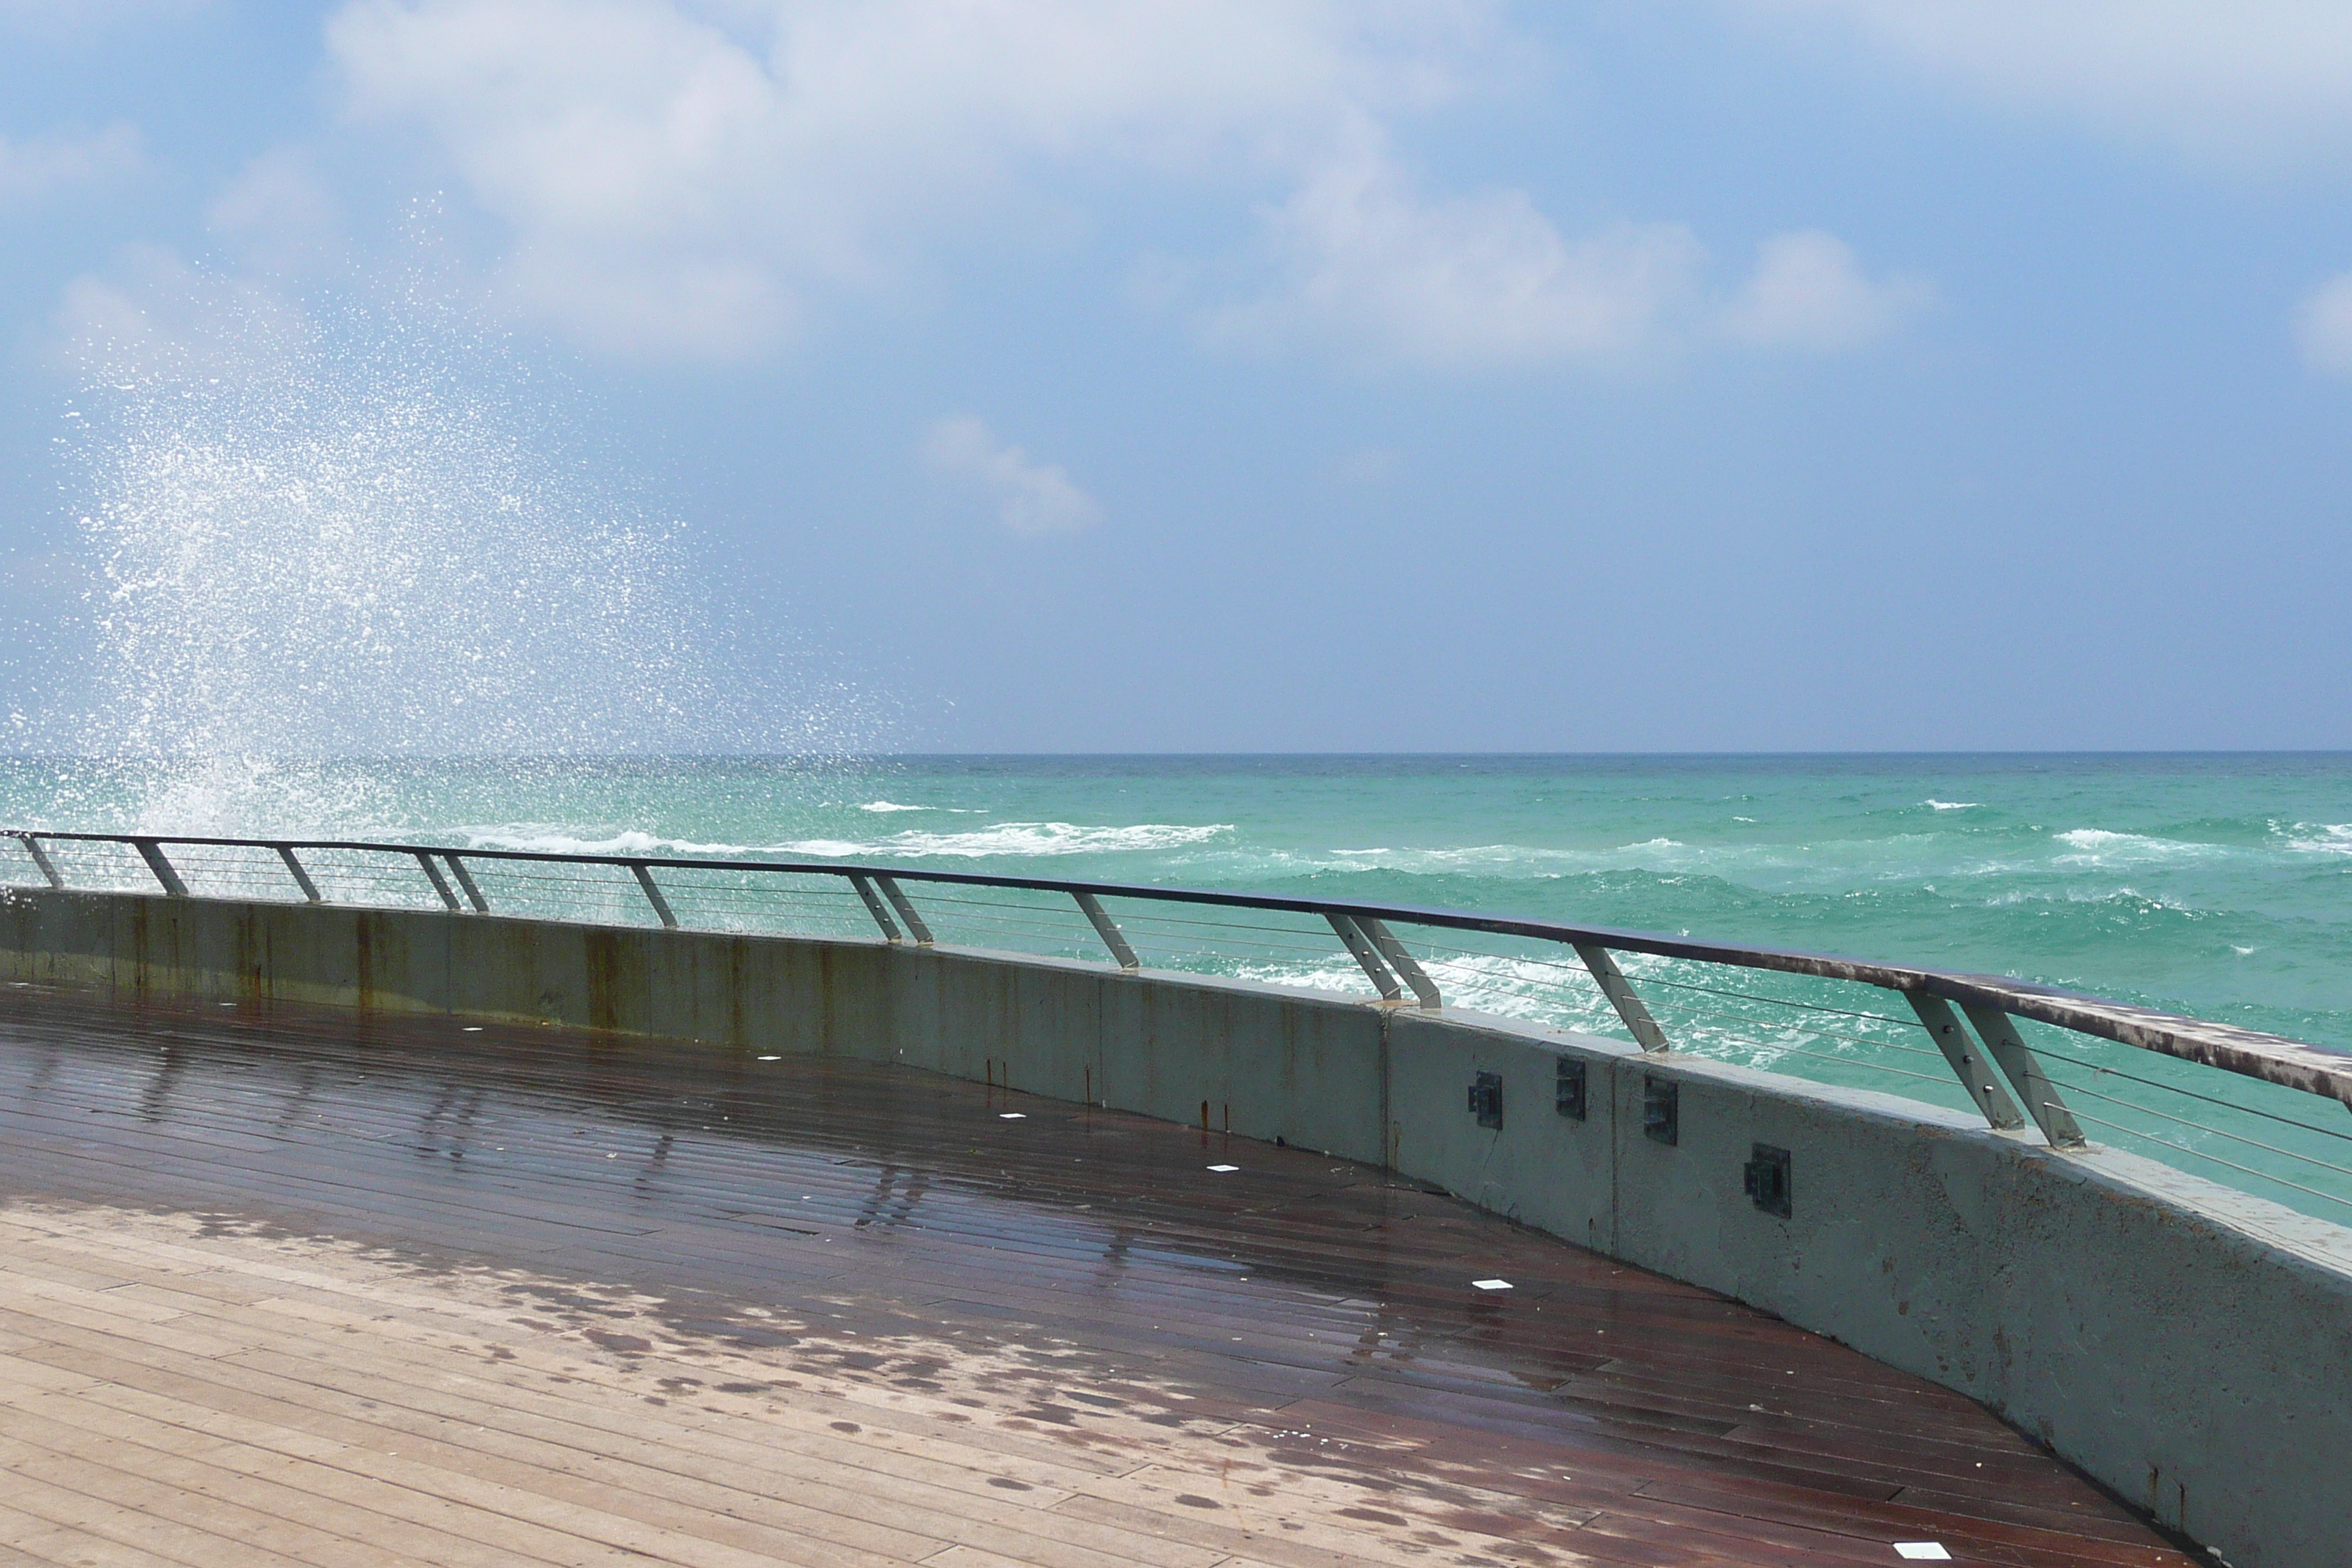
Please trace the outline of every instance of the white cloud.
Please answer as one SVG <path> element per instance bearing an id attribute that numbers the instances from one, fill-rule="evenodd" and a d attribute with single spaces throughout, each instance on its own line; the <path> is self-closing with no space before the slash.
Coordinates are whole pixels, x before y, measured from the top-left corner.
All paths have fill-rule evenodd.
<path id="1" fill-rule="evenodd" d="M 2338 0 L 1729 0 L 1738 9 L 1767 16 L 1837 24 L 1880 50 L 1908 58 L 2007 107 L 2064 113 L 2131 136 L 2168 142 L 2200 157 L 2235 162 L 2352 142 L 2352 7 Z"/>
<path id="2" fill-rule="evenodd" d="M 1723 329 L 1735 341 L 1750 346 L 1834 353 L 1861 347 L 1882 338 L 1934 299 L 1933 287 L 1917 275 L 1898 273 L 1874 282 L 1864 274 L 1849 245 L 1821 230 L 1801 230 L 1773 237 L 1761 245 L 1758 270 L 1723 314 Z"/>
<path id="3" fill-rule="evenodd" d="M 2295 336 L 2304 359 L 2312 368 L 2336 374 L 2352 375 L 2352 271 L 2330 279 L 2305 299 L 2295 319 Z"/>
<path id="4" fill-rule="evenodd" d="M 1689 296 L 1702 251 L 1689 232 L 1675 225 L 1622 225 L 1579 241 L 1567 241 L 1523 194 L 1513 190 L 1428 202 L 1419 197 L 1387 160 L 1364 157 L 1322 170 L 1271 217 L 1270 238 L 1287 277 L 1281 290 L 1256 302 L 1211 312 L 1206 324 L 1215 340 L 1278 343 L 1317 338 L 1349 357 L 1452 368 L 1479 368 L 1627 356 L 1652 344 L 1662 324 Z"/>
<path id="5" fill-rule="evenodd" d="M 935 470 L 978 488 L 995 502 L 1001 522 L 1024 538 L 1079 531 L 1100 520 L 1101 509 L 1094 499 L 1075 485 L 1060 465 L 1033 462 L 1022 447 L 999 443 L 986 425 L 976 417 L 961 416 L 940 418 L 930 426 L 922 447 L 925 461 Z"/>
<path id="6" fill-rule="evenodd" d="M 344 246 L 340 205 L 306 149 L 286 146 L 254 158 L 210 205 L 206 216 L 210 230 L 234 244 L 246 257 L 270 270 L 291 273 L 338 256 Z"/>
<path id="7" fill-rule="evenodd" d="M 134 246 L 124 248 L 104 272 L 79 275 L 68 282 L 52 324 L 55 359 L 90 381 L 105 384 L 150 383 L 236 374 L 260 379 L 310 335 L 311 328 L 300 310 L 275 289 L 254 279 L 198 269 L 167 247 Z"/>
<path id="8" fill-rule="evenodd" d="M 1392 153 L 1392 120 L 1520 68 L 1496 0 L 349 0 L 326 29 L 349 115 L 359 123 L 421 132 L 476 205 L 509 227 L 502 278 L 513 299 L 601 350 L 624 355 L 729 360 L 771 353 L 849 295 L 907 289 L 938 248 L 996 242 L 1031 247 L 1086 228 L 1070 191 L 1149 176 L 1206 185 L 1259 204 L 1259 238 L 1220 258 L 1161 258 L 1139 266 L 1130 289 L 1141 303 L 1191 310 L 1213 342 L 1318 352 L 1352 362 L 1462 370 L 1628 360 L 1700 334 L 1702 247 L 1680 224 L 1630 221 L 1564 235 L 1523 191 L 1423 192 Z"/>
<path id="9" fill-rule="evenodd" d="M 15 141 L 0 136 L 0 202 L 30 202 L 68 188 L 99 183 L 136 171 L 142 163 L 141 137 L 135 127 L 118 121 L 93 134 L 80 137 L 53 134 Z"/>
<path id="10" fill-rule="evenodd" d="M 354 0 L 331 21 L 327 37 L 355 120 L 421 128 L 447 159 L 476 202 L 512 227 L 513 279 L 526 300 L 603 347 L 722 358 L 757 352 L 794 330 L 812 290 L 887 288 L 915 268 L 925 239 L 971 235 L 1057 168 L 1145 168 L 1177 176 L 1275 179 L 1325 156 L 1334 139 L 1387 108 L 1436 100 L 1453 89 L 1449 63 L 1476 49 L 1492 6 L 1474 0 L 1421 7 L 1349 5 L 1336 0 L 1034 0 L 1024 5 L 941 5 L 929 0 L 770 0 L 709 10 L 667 0 Z"/>

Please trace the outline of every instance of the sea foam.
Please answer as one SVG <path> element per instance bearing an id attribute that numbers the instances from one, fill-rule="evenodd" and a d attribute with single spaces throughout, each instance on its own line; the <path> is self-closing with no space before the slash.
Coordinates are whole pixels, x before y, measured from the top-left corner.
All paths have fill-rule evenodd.
<path id="1" fill-rule="evenodd" d="M 790 853 L 846 857 L 935 858 L 1054 857 L 1078 854 L 1152 852 L 1210 843 L 1234 832 L 1232 824 L 1202 825 L 1141 824 L 1122 826 L 1089 826 L 1058 822 L 1012 822 L 951 834 L 910 829 L 877 841 L 862 843 L 808 838 L 776 847 Z"/>

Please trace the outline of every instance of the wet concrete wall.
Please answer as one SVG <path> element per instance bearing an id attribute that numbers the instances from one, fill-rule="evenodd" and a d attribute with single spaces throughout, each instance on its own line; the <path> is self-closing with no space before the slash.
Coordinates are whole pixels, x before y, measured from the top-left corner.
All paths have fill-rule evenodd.
<path id="1" fill-rule="evenodd" d="M 2245 1568 L 2352 1568 L 2352 1521 L 2338 1474 L 2352 1443 L 2352 1232 L 2108 1149 L 2066 1152 L 1919 1102 L 1822 1086 L 1451 1009 L 1434 1012 L 1253 984 L 951 949 L 590 926 L 476 916 L 36 890 L 0 901 L 0 978 L 104 991 L 124 1000 L 247 1000 L 560 1023 L 676 1039 L 683 1049 L 845 1055 L 909 1065 L 1379 1162 L 1565 1239 L 1732 1295 L 1983 1401 L 2143 1507 Z M 1759 1208 L 1742 1183 L 1760 1144 L 1788 1154 L 1787 1214 Z M 1499 1114 L 1482 1122 L 1467 1093 L 1485 1073 L 1499 1087 Z M 1653 1109 L 1672 1099 L 1672 1137 Z"/>

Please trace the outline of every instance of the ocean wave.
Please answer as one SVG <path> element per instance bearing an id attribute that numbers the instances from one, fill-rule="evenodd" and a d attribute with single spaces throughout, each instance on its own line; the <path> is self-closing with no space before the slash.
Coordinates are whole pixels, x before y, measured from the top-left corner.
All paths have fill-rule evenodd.
<path id="1" fill-rule="evenodd" d="M 547 825 L 520 825 L 459 829 L 467 847 L 551 854 L 715 858 L 779 855 L 824 859 L 1019 857 L 1165 850 L 1209 842 L 1234 832 L 1233 825 L 1140 825 L 1101 826 L 1045 822 L 1003 824 L 962 833 L 939 833 L 910 829 L 874 840 L 811 837 L 763 845 L 709 843 L 668 838 L 641 830 L 620 830 L 598 837 Z"/>
<path id="2" fill-rule="evenodd" d="M 1494 844 L 1441 848 L 1394 847 L 1339 848 L 1327 852 L 1336 860 L 1331 868 L 1348 870 L 1389 870 L 1424 873 L 1518 870 L 1529 875 L 1555 876 L 1559 868 L 1616 868 L 1662 851 L 1686 851 L 1690 847 L 1680 841 L 1664 837 L 1609 849 L 1541 848 L 1511 844 Z M 1701 859 L 1715 852 L 1701 847 L 1695 856 Z M 1741 854 L 1734 847 L 1721 853 Z"/>
<path id="3" fill-rule="evenodd" d="M 1981 808 L 1982 803 L 1968 802 L 1948 802 L 1930 798 L 1923 803 L 1933 810 L 1945 811 Z"/>
<path id="4" fill-rule="evenodd" d="M 2094 828 L 2079 828 L 2057 833 L 2053 838 L 2076 852 L 2054 858 L 2058 864 L 2106 866 L 2209 858 L 2224 852 L 2223 846 Z"/>
<path id="5" fill-rule="evenodd" d="M 456 828 L 469 848 L 507 850 L 537 854 L 677 857 L 689 858 L 745 856 L 762 852 L 762 847 L 667 838 L 640 830 L 623 830 L 600 837 L 585 837 L 573 831 L 541 825 L 510 825 L 495 827 Z"/>
<path id="6" fill-rule="evenodd" d="M 2352 824 L 2319 825 L 2298 823 L 2286 841 L 2286 847 L 2298 852 L 2346 855 L 2352 855 Z"/>
<path id="7" fill-rule="evenodd" d="M 2210 918 L 2212 912 L 2191 903 L 2177 901 L 2144 892 L 2128 885 L 2096 890 L 2081 887 L 2052 889 L 2041 888 L 2011 889 L 1983 899 L 1979 907 L 1997 909 L 2033 906 L 2113 906 L 2145 911 L 2159 911 L 2200 919 Z"/>
<path id="8" fill-rule="evenodd" d="M 915 858 L 939 857 L 998 858 L 1060 856 L 1076 854 L 1153 852 L 1208 843 L 1233 833 L 1234 826 L 1147 824 L 1110 826 L 1045 823 L 1005 823 L 965 832 L 949 834 L 909 829 L 876 842 L 859 843 L 824 839 L 803 840 L 775 847 L 783 852 L 828 858 L 882 857 Z"/>
<path id="9" fill-rule="evenodd" d="M 869 813 L 883 814 L 933 811 L 935 807 L 894 803 L 887 800 L 878 800 L 860 805 L 859 809 Z"/>

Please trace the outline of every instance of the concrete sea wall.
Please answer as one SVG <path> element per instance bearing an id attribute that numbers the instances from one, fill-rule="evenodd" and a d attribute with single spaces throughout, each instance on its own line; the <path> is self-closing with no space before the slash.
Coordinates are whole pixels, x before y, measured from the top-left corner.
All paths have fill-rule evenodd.
<path id="1" fill-rule="evenodd" d="M 2352 1232 L 2111 1149 L 2066 1152 L 1917 1101 L 1829 1087 L 1454 1009 L 1426 1010 L 1236 982 L 948 948 L 586 925 L 499 917 L 37 889 L 0 898 L 0 977 L 159 1001 L 241 1000 L 560 1023 L 692 1042 L 688 1048 L 838 1055 L 884 1060 L 1273 1140 L 1383 1164 L 1578 1245 L 1734 1296 L 1979 1400 L 2239 1568 L 2352 1568 L 2352 1511 L 2340 1476 L 2352 1445 Z M 1785 1153 L 1785 1205 L 1749 1194 L 1748 1167 Z M 1469 1090 L 1493 1089 L 1482 1120 Z"/>

